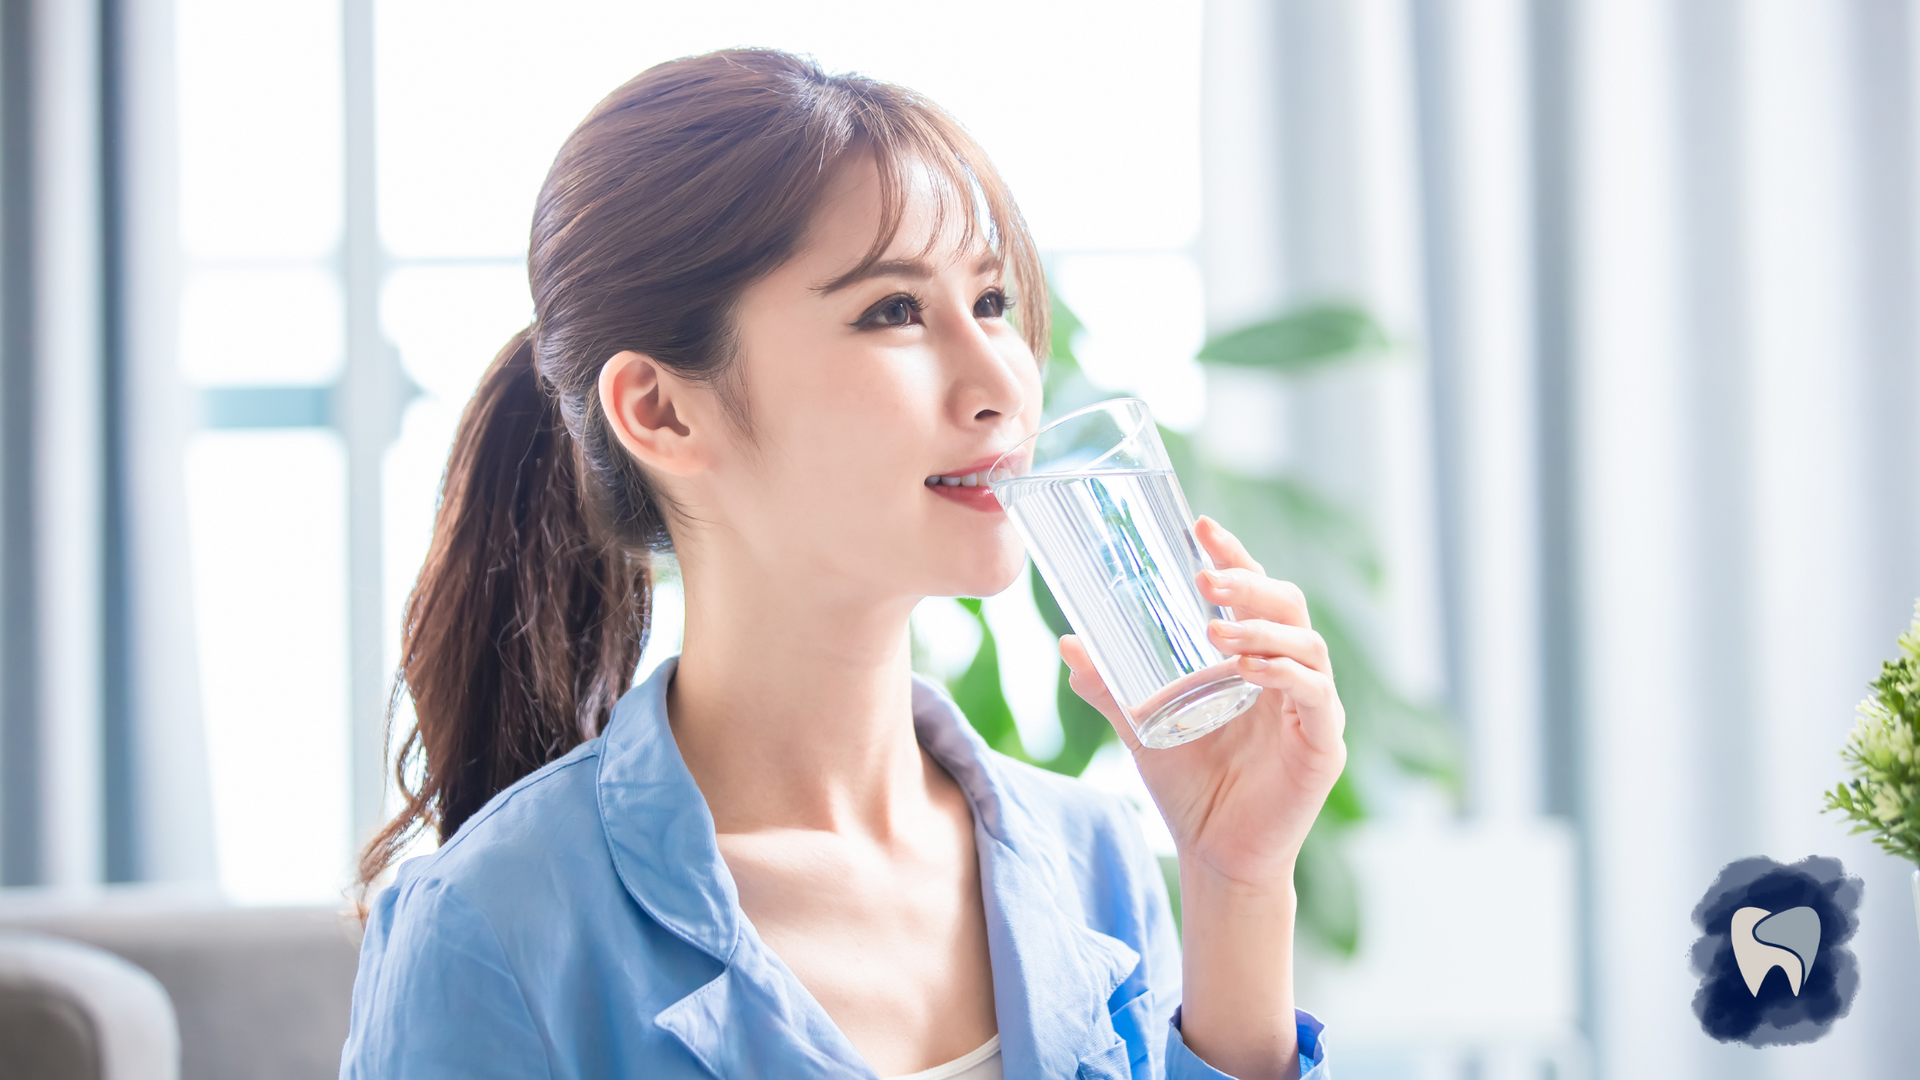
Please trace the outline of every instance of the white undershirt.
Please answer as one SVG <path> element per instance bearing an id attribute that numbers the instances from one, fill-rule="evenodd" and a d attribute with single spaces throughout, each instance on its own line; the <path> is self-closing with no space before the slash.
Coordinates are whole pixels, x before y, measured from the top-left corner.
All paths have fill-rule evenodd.
<path id="1" fill-rule="evenodd" d="M 1000 1040 L 997 1034 L 985 1044 L 962 1057 L 920 1072 L 890 1078 L 886 1080 L 1004 1080 L 1000 1050 Z"/>

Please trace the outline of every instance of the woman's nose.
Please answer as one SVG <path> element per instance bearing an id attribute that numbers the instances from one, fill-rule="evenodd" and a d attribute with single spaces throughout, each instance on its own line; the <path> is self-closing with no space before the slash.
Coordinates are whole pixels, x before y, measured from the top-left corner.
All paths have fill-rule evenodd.
<path id="1" fill-rule="evenodd" d="M 1009 336 L 1006 341 L 998 341 L 976 321 L 968 319 L 948 349 L 952 383 L 951 394 L 958 420 L 965 424 L 975 424 L 1020 416 L 1026 409 L 1030 388 L 1015 364 L 1037 366 L 1017 336 Z"/>

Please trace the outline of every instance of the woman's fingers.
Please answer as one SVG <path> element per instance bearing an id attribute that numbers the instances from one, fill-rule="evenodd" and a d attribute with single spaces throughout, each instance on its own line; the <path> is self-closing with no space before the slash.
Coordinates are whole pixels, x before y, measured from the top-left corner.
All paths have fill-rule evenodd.
<path id="1" fill-rule="evenodd" d="M 1264 688 L 1284 691 L 1302 708 L 1320 708 L 1338 699 L 1333 680 L 1323 672 L 1318 672 L 1288 657 L 1265 657 L 1248 655 L 1237 658 L 1238 673 L 1246 680 Z"/>
<path id="2" fill-rule="evenodd" d="M 1194 534 L 1216 566 L 1244 569 L 1264 578 L 1264 572 L 1260 565 L 1234 535 L 1212 518 L 1202 515 L 1196 520 Z"/>
<path id="3" fill-rule="evenodd" d="M 1293 583 L 1270 578 L 1254 570 L 1231 568 L 1199 571 L 1198 582 L 1203 595 L 1211 603 L 1232 609 L 1236 617 L 1268 620 L 1306 628 L 1312 625 L 1304 593 Z"/>
<path id="4" fill-rule="evenodd" d="M 1114 728 L 1122 742 L 1131 751 L 1139 751 L 1140 744 L 1091 660 L 1084 647 L 1075 634 L 1061 637 L 1059 644 L 1061 655 L 1071 672 L 1069 684 L 1080 696 L 1104 716 Z"/>
<path id="5" fill-rule="evenodd" d="M 1341 704 L 1332 677 L 1287 657 L 1272 658 L 1244 655 L 1238 658 L 1238 672 L 1247 682 L 1283 693 L 1294 703 L 1300 720 L 1300 730 L 1309 745 L 1322 752 L 1332 752 L 1340 746 L 1344 730 L 1344 708 Z"/>
<path id="6" fill-rule="evenodd" d="M 1213 620 L 1208 627 L 1209 638 L 1223 653 L 1272 658 L 1289 658 L 1316 672 L 1332 675 L 1328 647 L 1323 637 L 1308 627 L 1260 619 L 1244 619 L 1239 621 Z"/>
<path id="7" fill-rule="evenodd" d="M 1211 518 L 1203 516 L 1196 521 L 1195 534 L 1217 569 L 1200 571 L 1198 582 L 1203 594 L 1212 603 L 1233 609 L 1236 615 L 1249 616 L 1306 627 L 1311 624 L 1306 600 L 1301 590 L 1292 583 L 1269 578 L 1237 537 Z"/>

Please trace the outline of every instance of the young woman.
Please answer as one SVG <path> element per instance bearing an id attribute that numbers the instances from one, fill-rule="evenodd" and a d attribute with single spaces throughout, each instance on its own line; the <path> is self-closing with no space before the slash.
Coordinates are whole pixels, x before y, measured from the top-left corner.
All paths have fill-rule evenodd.
<path id="1" fill-rule="evenodd" d="M 937 480 L 975 475 L 1037 427 L 1048 304 L 1032 241 L 1001 181 L 968 135 L 923 98 L 775 51 L 729 51 L 661 64 L 612 93 L 565 142 L 538 199 L 528 260 L 537 321 L 500 352 L 465 413 L 449 467 L 431 551 L 408 610 L 402 677 L 418 717 L 398 766 L 411 803 L 369 848 L 361 871 L 370 883 L 416 830 L 435 828 L 441 847 L 406 864 L 370 908 L 342 1077 L 1285 1077 L 1319 1069 L 1318 1024 L 1292 1006 L 1293 863 L 1343 760 L 1343 710 L 1300 591 L 1267 577 L 1226 530 L 1204 520 L 1197 533 L 1217 566 L 1201 587 L 1240 618 L 1210 632 L 1263 692 L 1252 712 L 1176 750 L 1141 750 L 1074 637 L 1060 643 L 1077 691 L 1115 722 L 1177 840 L 1184 905 L 1184 950 L 1176 940 L 1159 871 L 1119 801 L 990 752 L 940 690 L 910 675 L 908 613 L 923 596 L 996 594 L 1017 579 L 1023 547 L 986 488 Z M 649 621 L 646 551 L 672 547 L 687 597 L 683 654 L 628 692 Z"/>

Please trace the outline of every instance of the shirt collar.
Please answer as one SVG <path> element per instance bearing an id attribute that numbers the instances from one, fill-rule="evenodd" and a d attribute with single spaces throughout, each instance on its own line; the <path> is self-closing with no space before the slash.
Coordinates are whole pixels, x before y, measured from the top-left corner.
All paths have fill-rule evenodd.
<path id="1" fill-rule="evenodd" d="M 666 697 L 677 660 L 668 660 L 617 704 L 603 741 L 597 784 L 599 810 L 617 874 L 634 899 L 659 925 L 725 965 L 722 975 L 661 1011 L 655 1021 L 675 1034 L 715 1073 L 723 1077 L 757 1072 L 753 1059 L 774 1047 L 750 1045 L 739 1033 L 752 1030 L 778 1034 L 783 1073 L 871 1076 L 864 1062 L 776 956 L 759 941 L 740 909 L 733 879 L 719 852 L 711 813 L 682 759 L 668 723 Z M 1003 1062 L 1008 1075 L 1072 1075 L 1079 1057 L 1105 1050 L 1114 1039 L 1107 999 L 1140 961 L 1128 944 L 1090 928 L 1056 899 L 1079 893 L 1070 876 L 1075 861 L 1009 781 L 1010 764 L 994 756 L 945 691 L 915 675 L 912 702 L 917 740 L 960 784 L 974 812 Z"/>

